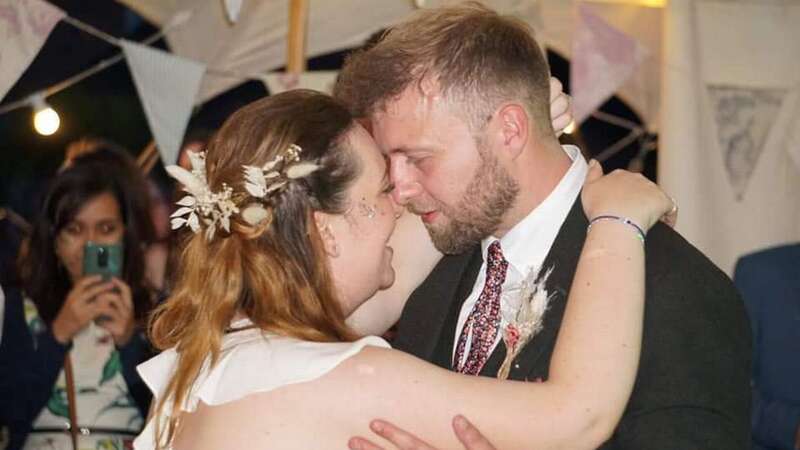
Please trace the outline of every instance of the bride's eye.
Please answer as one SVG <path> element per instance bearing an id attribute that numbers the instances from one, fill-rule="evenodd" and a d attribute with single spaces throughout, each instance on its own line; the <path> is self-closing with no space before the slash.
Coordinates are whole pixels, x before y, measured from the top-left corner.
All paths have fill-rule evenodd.
<path id="1" fill-rule="evenodd" d="M 395 186 L 393 183 L 389 183 L 381 192 L 383 194 L 389 194 L 394 190 Z"/>

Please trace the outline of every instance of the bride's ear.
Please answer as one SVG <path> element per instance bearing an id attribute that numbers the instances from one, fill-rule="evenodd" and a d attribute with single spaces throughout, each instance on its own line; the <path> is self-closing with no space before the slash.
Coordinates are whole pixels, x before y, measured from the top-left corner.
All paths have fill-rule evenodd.
<path id="1" fill-rule="evenodd" d="M 331 257 L 339 257 L 339 249 L 331 227 L 332 216 L 323 212 L 315 211 L 313 213 L 315 224 L 323 245 L 323 248 L 326 254 Z"/>

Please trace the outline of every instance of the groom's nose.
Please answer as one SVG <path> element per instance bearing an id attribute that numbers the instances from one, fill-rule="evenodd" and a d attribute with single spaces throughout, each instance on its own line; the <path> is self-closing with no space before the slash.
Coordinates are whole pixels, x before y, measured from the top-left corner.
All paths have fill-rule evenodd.
<path id="1" fill-rule="evenodd" d="M 417 180 L 413 173 L 415 168 L 409 164 L 403 156 L 392 156 L 390 163 L 390 176 L 391 180 L 394 185 L 394 189 L 392 192 L 392 197 L 397 204 L 405 206 L 410 200 L 419 195 L 423 190 L 421 185 Z"/>

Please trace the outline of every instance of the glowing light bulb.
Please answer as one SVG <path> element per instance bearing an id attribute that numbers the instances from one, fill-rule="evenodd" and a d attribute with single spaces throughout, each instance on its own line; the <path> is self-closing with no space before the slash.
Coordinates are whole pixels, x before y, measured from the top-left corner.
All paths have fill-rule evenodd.
<path id="1" fill-rule="evenodd" d="M 39 95 L 32 97 L 31 99 L 34 111 L 33 122 L 34 128 L 40 135 L 49 136 L 55 133 L 60 128 L 60 118 L 57 112 L 46 103 L 43 96 Z"/>
<path id="2" fill-rule="evenodd" d="M 563 129 L 564 134 L 571 134 L 575 131 L 576 127 L 575 123 L 576 122 L 572 121 Z"/>

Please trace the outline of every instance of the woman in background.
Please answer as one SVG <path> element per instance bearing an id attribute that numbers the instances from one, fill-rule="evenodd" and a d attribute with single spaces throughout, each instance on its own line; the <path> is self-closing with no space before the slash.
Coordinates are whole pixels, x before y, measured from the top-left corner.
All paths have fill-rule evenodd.
<path id="1" fill-rule="evenodd" d="M 101 148 L 77 157 L 52 180 L 31 236 L 24 246 L 19 262 L 22 288 L 6 287 L 7 307 L 0 357 L 0 414 L 10 428 L 10 449 L 71 449 L 75 438 L 79 448 L 123 448 L 139 430 L 149 405 L 149 394 L 134 368 L 150 355 L 141 325 L 153 305 L 151 290 L 146 282 L 143 252 L 152 235 L 144 180 L 130 157 L 111 148 Z M 84 275 L 84 251 L 88 242 L 103 245 L 121 245 L 124 254 L 120 276 Z M 81 429 L 70 432 L 71 423 L 75 423 Z"/>

